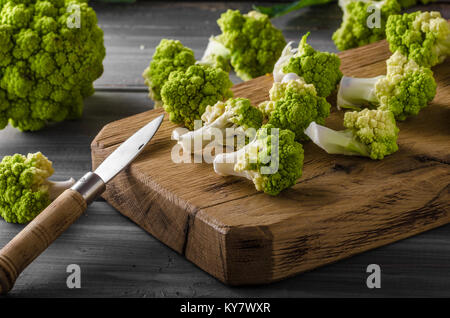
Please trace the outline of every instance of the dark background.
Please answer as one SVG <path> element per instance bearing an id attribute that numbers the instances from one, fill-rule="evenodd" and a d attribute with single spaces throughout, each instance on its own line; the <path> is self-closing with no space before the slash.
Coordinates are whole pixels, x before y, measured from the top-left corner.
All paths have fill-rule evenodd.
<path id="1" fill-rule="evenodd" d="M 450 296 L 450 225 L 383 247 L 353 257 L 271 285 L 233 288 L 224 285 L 189 262 L 142 230 L 105 202 L 100 199 L 92 204 L 86 213 L 22 274 L 9 297 L 349 297 L 378 297 L 383 296 L 406 297 Z M 0 157 L 11 154 L 41 151 L 53 161 L 56 172 L 53 179 L 78 178 L 91 169 L 90 142 L 104 125 L 112 121 L 148 110 L 152 107 L 141 74 L 148 65 L 155 48 L 162 38 L 176 38 L 195 51 L 196 57 L 200 58 L 210 35 L 220 32 L 215 20 L 228 8 L 239 9 L 244 12 L 251 10 L 253 2 L 166 2 L 142 1 L 132 4 L 107 4 L 96 1 L 91 3 L 96 10 L 100 25 L 104 31 L 107 56 L 104 62 L 105 72 L 95 84 L 97 92 L 87 100 L 83 120 L 62 123 L 35 133 L 22 133 L 10 127 L 0 132 Z M 316 49 L 337 52 L 330 35 L 340 26 L 342 15 L 337 3 L 295 11 L 272 22 L 283 31 L 287 40 L 297 40 L 308 31 L 312 31 L 308 41 Z M 82 289 L 71 290 L 66 287 L 66 267 L 70 264 L 79 264 L 82 271 Z M 381 289 L 374 290 L 366 288 L 367 266 L 372 263 L 380 264 L 382 272 Z M 0 247 L 5 244 L 24 227 L 0 221 Z M 439 10 L 445 18 L 450 18 L 450 2 L 441 2 L 436 4 L 416 7 L 409 10 Z M 235 83 L 240 82 L 233 74 L 232 78 Z"/>

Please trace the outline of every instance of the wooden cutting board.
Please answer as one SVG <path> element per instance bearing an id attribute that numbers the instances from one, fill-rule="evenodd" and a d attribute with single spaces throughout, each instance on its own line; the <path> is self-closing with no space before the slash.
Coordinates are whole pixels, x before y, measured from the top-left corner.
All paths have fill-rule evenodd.
<path id="1" fill-rule="evenodd" d="M 381 161 L 375 161 L 365 158 L 329 155 L 310 142 L 305 144 L 304 175 L 293 188 L 286 190 L 276 198 L 257 192 L 250 181 L 233 177 L 222 177 L 214 173 L 212 166 L 205 163 L 176 164 L 171 161 L 171 150 L 175 143 L 170 138 L 171 132 L 176 126 L 166 119 L 149 146 L 128 169 L 116 177 L 107 187 L 104 198 L 117 209 L 151 234 L 221 281 L 234 285 L 268 283 L 380 246 L 405 238 L 450 222 L 450 62 L 434 68 L 438 88 L 437 95 L 433 102 L 416 117 L 400 123 L 399 151 Z M 162 110 L 152 110 L 106 125 L 92 143 L 92 157 L 94 169 L 121 143 L 149 121 L 161 114 Z M 386 42 L 381 42 L 340 53 L 343 74 L 351 76 L 370 77 L 385 74 L 385 61 L 390 55 Z M 255 104 L 267 99 L 272 82 L 271 76 L 263 76 L 233 87 L 236 97 L 247 97 Z M 327 122 L 328 127 L 340 129 L 343 115 L 334 108 Z M 335 95 L 328 98 L 334 106 Z"/>

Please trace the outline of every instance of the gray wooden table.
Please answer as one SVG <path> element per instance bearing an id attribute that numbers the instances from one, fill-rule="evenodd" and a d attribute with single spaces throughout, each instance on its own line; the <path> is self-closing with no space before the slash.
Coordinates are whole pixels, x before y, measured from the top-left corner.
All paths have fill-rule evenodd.
<path id="1" fill-rule="evenodd" d="M 436 296 L 450 296 L 450 224 L 422 234 L 270 285 L 234 288 L 224 285 L 195 266 L 145 232 L 101 199 L 93 203 L 85 214 L 21 275 L 9 297 L 321 297 L 325 297 Z M 91 169 L 90 142 L 104 125 L 112 121 L 148 110 L 151 106 L 141 75 L 161 38 L 175 38 L 193 49 L 199 58 L 207 43 L 208 36 L 220 32 L 215 22 L 222 11 L 232 7 L 246 12 L 251 9 L 251 3 L 168 3 L 141 2 L 131 5 L 94 4 L 100 24 L 104 31 L 107 50 L 104 75 L 96 82 L 97 93 L 87 100 L 83 119 L 58 125 L 36 133 L 21 133 L 9 127 L 0 132 L 0 156 L 19 153 L 42 151 L 53 161 L 56 171 L 53 179 L 60 180 L 71 176 L 78 178 Z M 310 42 L 317 49 L 336 51 L 330 36 L 340 23 L 341 13 L 336 3 L 295 12 L 275 20 L 273 24 L 282 29 L 287 40 L 296 40 L 307 31 L 311 31 Z M 66 285 L 68 264 L 78 264 L 81 268 L 82 285 L 80 289 L 68 289 Z M 381 266 L 381 289 L 370 289 L 366 287 L 367 266 L 374 263 Z M 5 244 L 24 226 L 9 224 L 0 220 L 0 247 Z M 420 9 L 438 9 L 446 18 L 450 18 L 450 3 L 440 3 Z M 234 75 L 233 82 L 239 82 Z"/>

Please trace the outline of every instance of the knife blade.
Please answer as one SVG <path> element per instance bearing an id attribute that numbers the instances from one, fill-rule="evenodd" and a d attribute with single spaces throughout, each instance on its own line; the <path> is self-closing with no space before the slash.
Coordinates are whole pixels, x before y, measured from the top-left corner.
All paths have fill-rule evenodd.
<path id="1" fill-rule="evenodd" d="M 0 294 L 5 294 L 12 289 L 17 278 L 24 269 L 36 258 L 72 224 L 84 213 L 88 205 L 106 189 L 106 184 L 131 163 L 143 150 L 156 133 L 162 123 L 164 115 L 161 115 L 139 130 L 124 142 L 109 156 L 103 162 L 94 172 L 88 172 L 69 189 L 64 192 L 57 198 L 5 246 L 0 252 Z"/>

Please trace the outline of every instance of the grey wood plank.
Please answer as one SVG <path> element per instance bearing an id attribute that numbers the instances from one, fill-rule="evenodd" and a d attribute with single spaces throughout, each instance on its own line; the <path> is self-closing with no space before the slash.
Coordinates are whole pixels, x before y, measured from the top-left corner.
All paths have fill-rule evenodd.
<path id="1" fill-rule="evenodd" d="M 405 297 L 450 297 L 450 224 L 416 236 L 270 285 L 233 288 L 222 284 L 146 233 L 101 199 L 88 208 L 87 214 L 80 219 L 23 273 L 9 297 L 261 297 L 378 297 L 382 296 Z M 251 3 L 165 3 L 139 2 L 132 5 L 115 5 L 95 4 L 101 26 L 105 31 L 105 41 L 108 53 L 105 63 L 105 73 L 96 83 L 98 90 L 95 95 L 87 99 L 83 119 L 58 124 L 35 133 L 21 133 L 10 127 L 0 132 L 0 157 L 11 154 L 41 151 L 53 159 L 56 170 L 54 180 L 60 180 L 71 176 L 78 178 L 91 168 L 90 153 L 90 142 L 102 127 L 109 122 L 148 110 L 152 104 L 148 98 L 140 75 L 148 63 L 155 47 L 162 37 L 178 38 L 193 49 L 199 58 L 209 35 L 219 32 L 215 22 L 220 13 L 230 7 L 246 11 L 251 8 Z M 311 30 L 311 44 L 322 50 L 335 50 L 330 36 L 340 23 L 341 13 L 335 4 L 302 10 L 273 21 L 289 40 L 295 40 L 306 31 Z M 382 288 L 374 291 L 366 287 L 366 266 L 372 263 L 380 264 L 382 271 Z M 82 289 L 72 291 L 66 287 L 66 267 L 70 264 L 79 264 L 82 270 Z M 5 244 L 24 226 L 10 224 L 0 221 L 0 247 Z M 450 4 L 439 4 L 420 9 L 437 8 L 450 19 Z"/>
<path id="2" fill-rule="evenodd" d="M 104 202 L 95 202 L 81 218 L 23 273 L 9 297 L 225 297 L 364 297 L 381 296 L 404 297 L 437 297 L 450 296 L 449 284 L 450 276 L 448 269 L 450 262 L 450 226 L 445 226 L 394 244 L 387 246 L 269 285 L 236 288 L 224 285 L 198 268 L 139 228 Z M 382 271 L 382 289 L 373 290 L 366 288 L 366 267 L 372 263 L 380 264 Z M 79 264 L 82 272 L 82 289 L 67 289 L 66 284 L 67 275 L 66 268 L 70 264 Z M 4 244 L 24 226 L 0 222 L 0 244 Z"/>
<path id="3" fill-rule="evenodd" d="M 183 44 L 193 49 L 197 58 L 201 58 L 203 50 L 205 49 L 210 35 L 218 34 L 220 30 L 216 23 L 221 13 L 229 8 L 236 9 L 246 12 L 252 9 L 252 3 L 240 2 L 219 3 L 209 2 L 183 2 L 179 3 L 167 2 L 144 2 L 127 5 L 122 4 L 108 5 L 99 3 L 93 4 L 98 14 L 99 23 L 105 34 L 105 43 L 107 50 L 107 55 L 104 62 L 105 71 L 102 77 L 96 81 L 95 85 L 100 88 L 131 87 L 146 89 L 141 74 L 148 65 L 156 47 L 162 38 L 171 38 L 180 40 Z M 310 31 L 309 43 L 319 50 L 338 52 L 330 37 L 339 26 L 342 18 L 342 13 L 336 2 L 331 4 L 303 9 L 273 20 L 274 25 L 281 29 L 287 41 L 298 41 L 303 34 Z M 408 11 L 424 10 L 439 10 L 446 19 L 450 18 L 450 4 L 437 3 L 431 5 L 414 7 Z M 241 82 L 233 73 L 231 78 L 234 83 Z"/>

